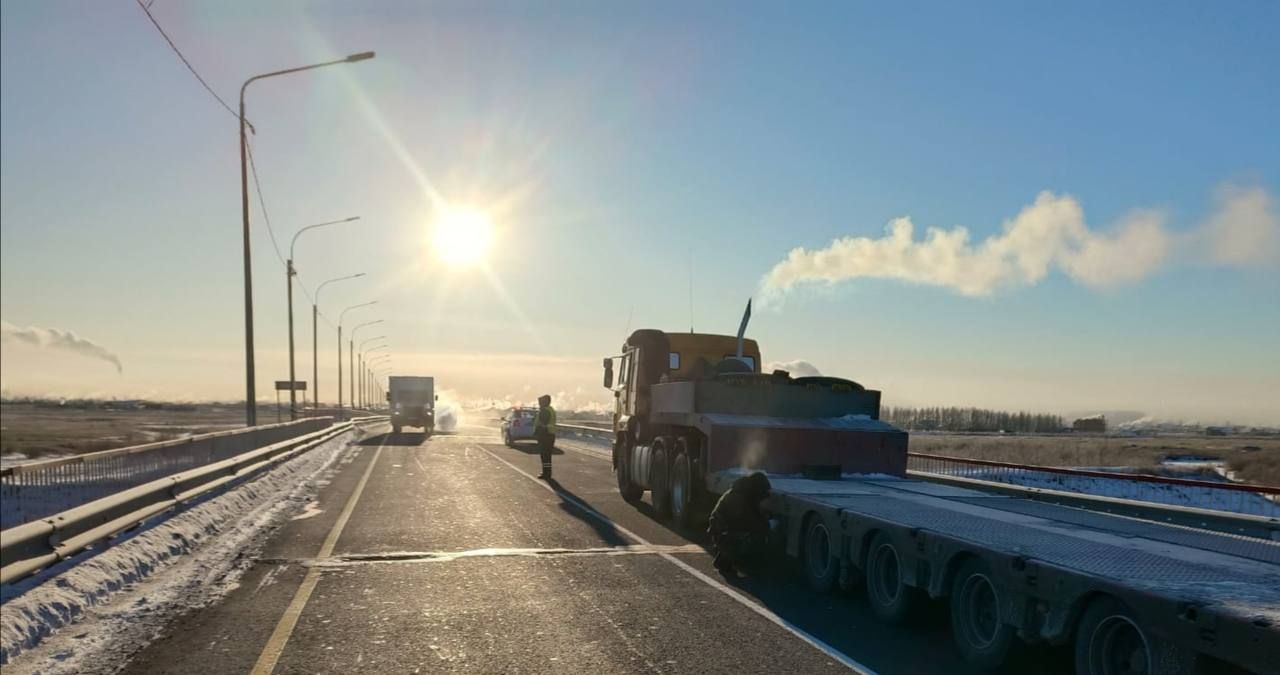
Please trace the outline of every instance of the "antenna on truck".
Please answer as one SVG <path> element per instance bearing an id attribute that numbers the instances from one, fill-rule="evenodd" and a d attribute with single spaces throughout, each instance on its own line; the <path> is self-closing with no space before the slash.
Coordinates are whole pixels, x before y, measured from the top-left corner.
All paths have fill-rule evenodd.
<path id="1" fill-rule="evenodd" d="M 751 316 L 751 300 L 749 297 L 738 331 L 737 335 L 736 358 L 741 360 L 743 356 L 743 343 L 745 331 Z"/>

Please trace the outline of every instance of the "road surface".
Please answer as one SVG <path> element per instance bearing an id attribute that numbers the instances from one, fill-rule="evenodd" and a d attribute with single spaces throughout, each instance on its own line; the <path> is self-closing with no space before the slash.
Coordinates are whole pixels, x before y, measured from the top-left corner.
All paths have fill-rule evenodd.
<path id="1" fill-rule="evenodd" d="M 555 484 L 535 479 L 540 464 L 534 446 L 503 447 L 493 426 L 462 426 L 457 434 L 432 436 L 376 430 L 352 450 L 357 454 L 321 492 L 315 505 L 277 531 L 235 591 L 216 605 L 183 617 L 127 664 L 125 673 L 495 672 L 518 673 L 767 673 L 792 672 L 965 673 L 939 608 L 909 631 L 880 625 L 854 594 L 816 596 L 789 570 L 727 584 L 713 569 L 701 537 L 682 535 L 653 520 L 646 505 L 627 505 L 617 494 L 608 457 L 600 448 L 564 440 L 555 459 Z M 1070 661 L 1064 650 L 1039 649 L 1022 654 L 1009 669 L 1050 671 Z"/>

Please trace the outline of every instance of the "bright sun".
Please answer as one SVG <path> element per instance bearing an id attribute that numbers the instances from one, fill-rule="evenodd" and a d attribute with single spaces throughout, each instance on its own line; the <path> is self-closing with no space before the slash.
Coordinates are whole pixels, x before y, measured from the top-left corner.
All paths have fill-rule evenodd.
<path id="1" fill-rule="evenodd" d="M 436 255 L 443 261 L 451 265 L 464 266 L 473 265 L 483 260 L 491 244 L 492 232 L 492 222 L 486 214 L 475 209 L 449 208 L 435 221 L 432 241 Z"/>

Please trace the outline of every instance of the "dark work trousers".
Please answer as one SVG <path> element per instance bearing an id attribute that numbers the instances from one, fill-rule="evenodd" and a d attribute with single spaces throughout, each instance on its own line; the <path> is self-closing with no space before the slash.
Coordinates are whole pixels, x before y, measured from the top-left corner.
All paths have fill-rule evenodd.
<path id="1" fill-rule="evenodd" d="M 550 478 L 552 473 L 552 453 L 555 442 L 555 436 L 543 430 L 537 432 L 536 437 L 540 455 L 542 468 L 542 477 Z"/>

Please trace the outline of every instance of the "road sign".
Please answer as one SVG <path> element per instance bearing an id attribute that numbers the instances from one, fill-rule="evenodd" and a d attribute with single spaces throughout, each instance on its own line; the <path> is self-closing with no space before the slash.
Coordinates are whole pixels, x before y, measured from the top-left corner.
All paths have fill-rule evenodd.
<path id="1" fill-rule="evenodd" d="M 275 389 L 278 391 L 288 391 L 292 390 L 297 391 L 307 391 L 307 385 L 306 381 L 295 381 L 291 383 L 290 381 L 275 381 Z"/>

